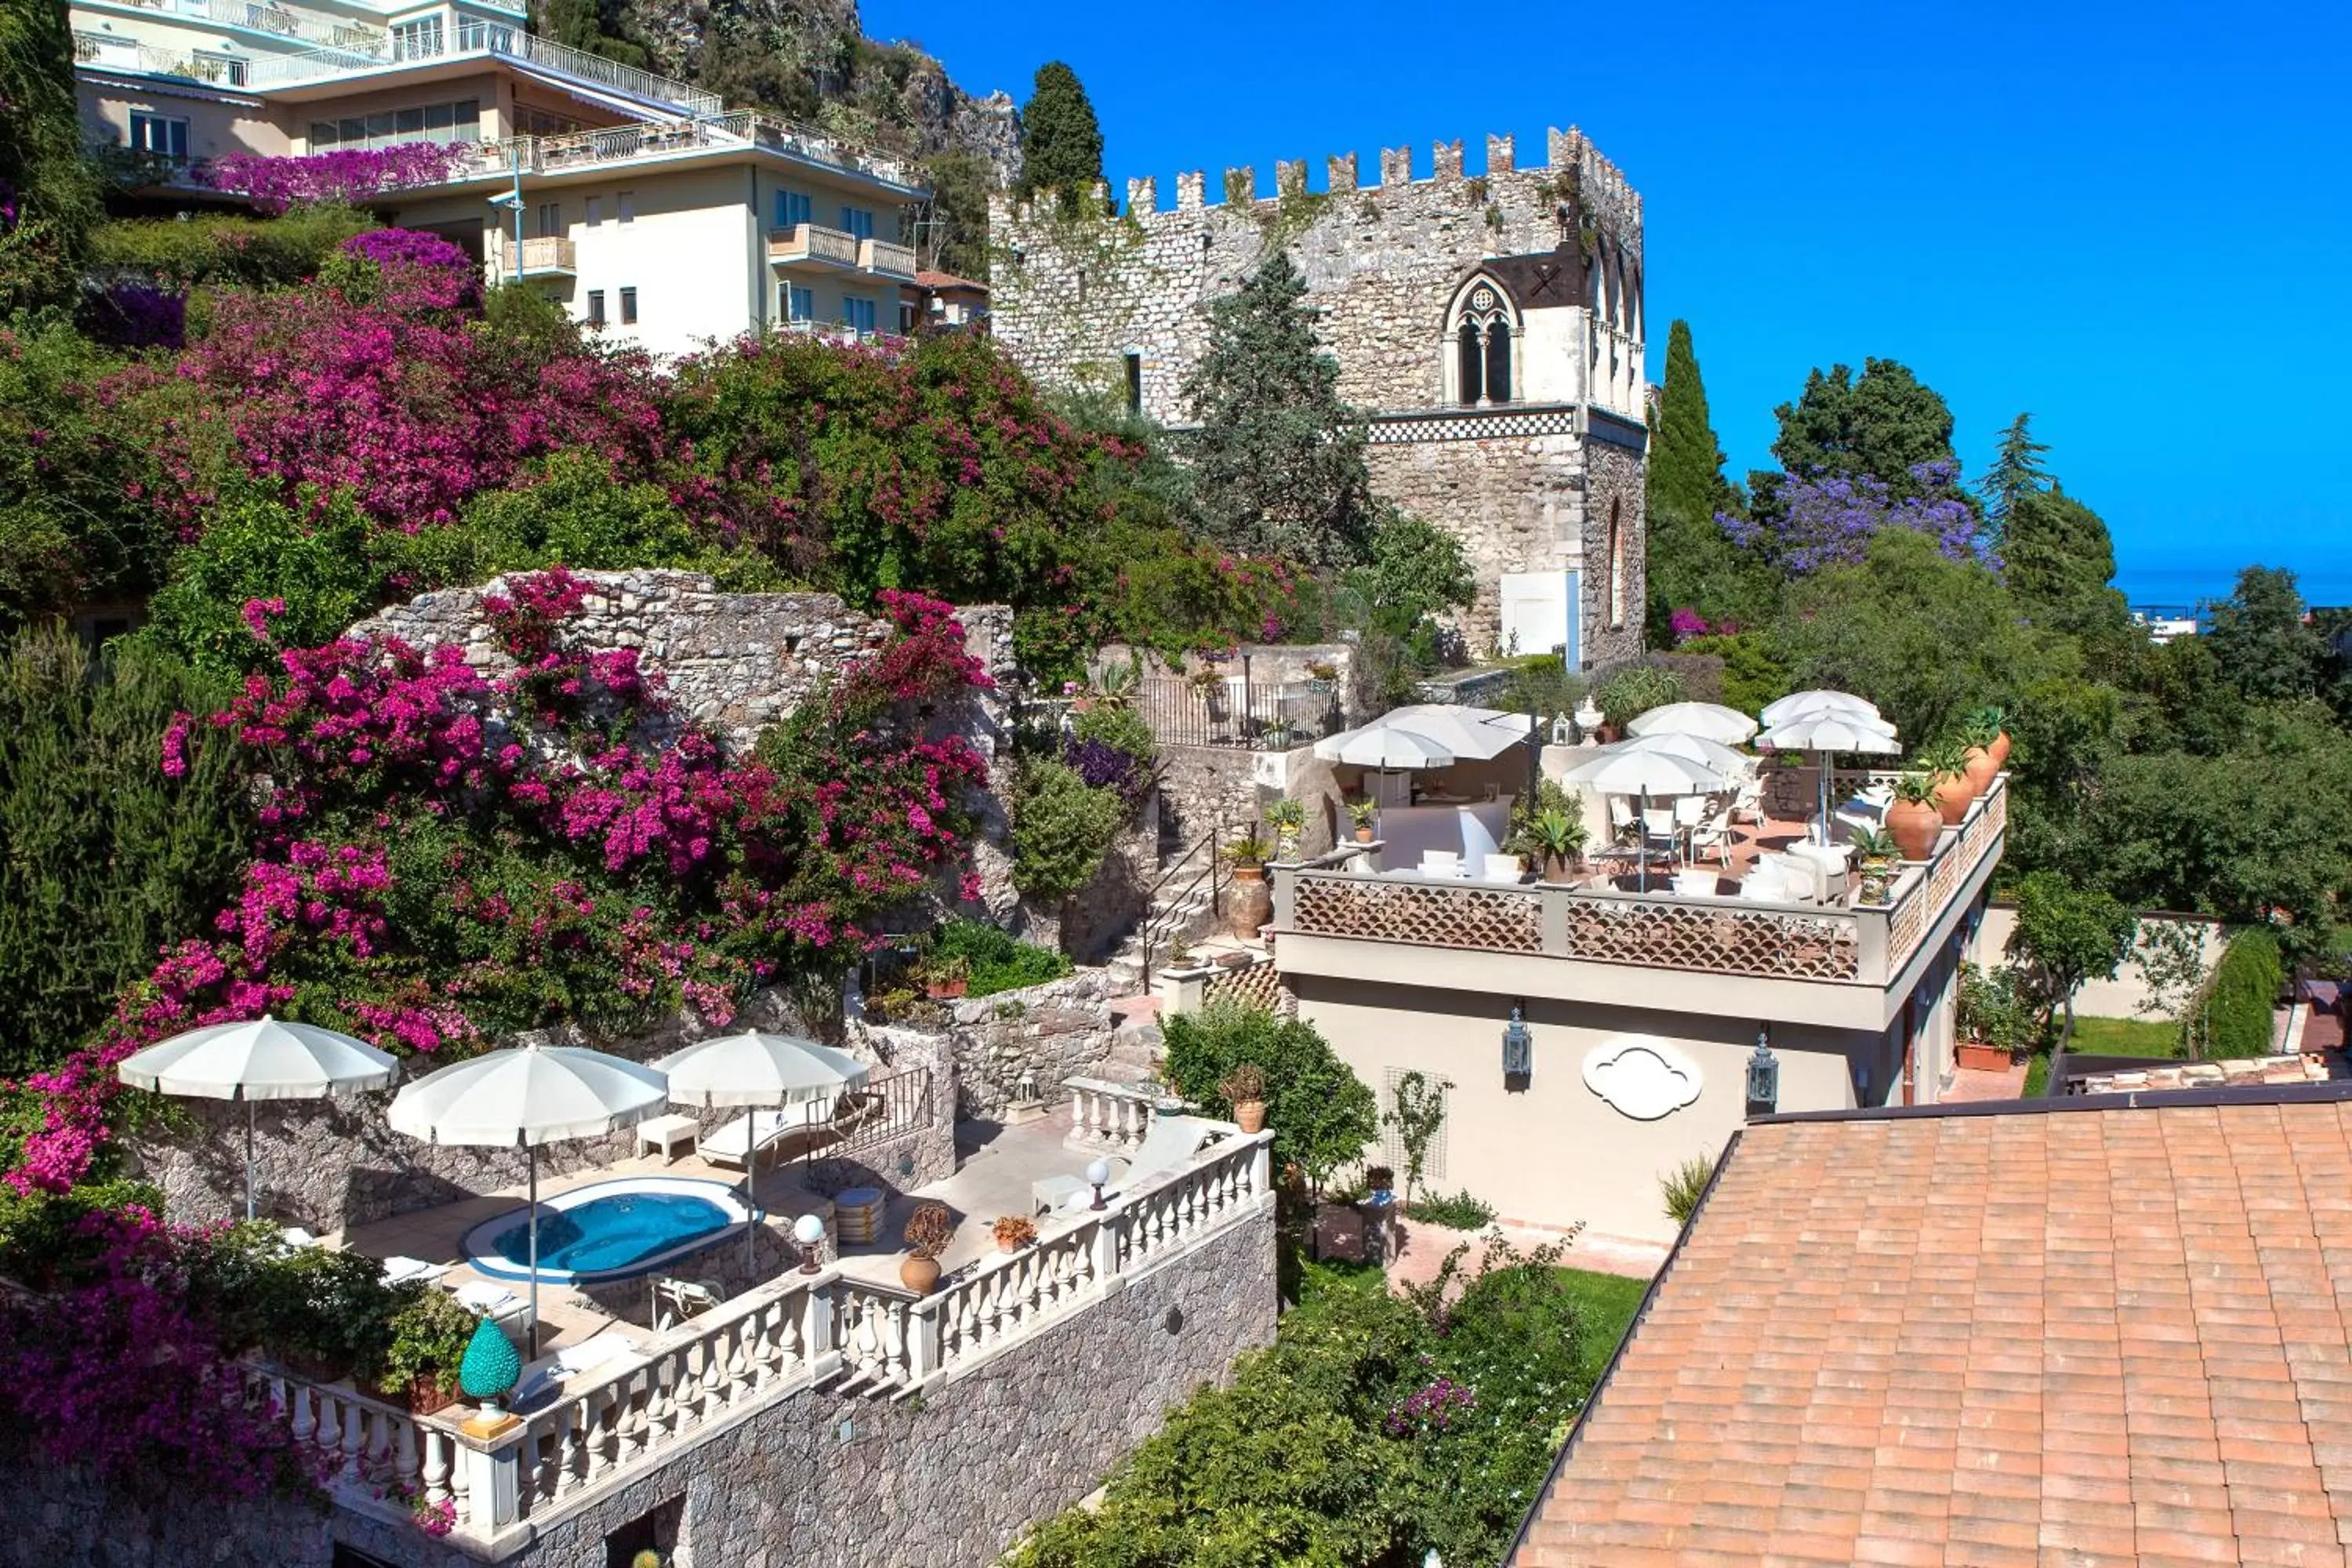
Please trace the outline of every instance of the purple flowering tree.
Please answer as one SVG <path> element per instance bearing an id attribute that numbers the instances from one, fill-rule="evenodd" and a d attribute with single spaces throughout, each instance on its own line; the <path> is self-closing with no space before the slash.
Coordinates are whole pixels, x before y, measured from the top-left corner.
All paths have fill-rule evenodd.
<path id="1" fill-rule="evenodd" d="M 1949 492 L 1956 470 L 1952 463 L 1938 461 L 1914 466 L 1908 472 L 1929 495 L 1894 500 L 1886 484 L 1873 476 L 1784 475 L 1775 493 L 1778 503 L 1769 516 L 1751 520 L 1717 512 L 1717 521 L 1740 548 L 1759 552 L 1774 568 L 1790 576 L 1805 576 L 1828 566 L 1860 563 L 1873 537 L 1889 528 L 1907 528 L 1929 535 L 1948 560 L 1982 562 L 1998 569 L 1999 562 L 1985 541 L 1980 517 L 1967 502 Z"/>

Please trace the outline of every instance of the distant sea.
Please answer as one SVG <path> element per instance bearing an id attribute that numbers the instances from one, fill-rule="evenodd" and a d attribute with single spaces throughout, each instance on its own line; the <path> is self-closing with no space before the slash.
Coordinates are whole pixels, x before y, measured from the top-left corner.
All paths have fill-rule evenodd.
<path id="1" fill-rule="evenodd" d="M 2233 588 L 2239 564 L 2205 566 L 2173 564 L 2119 567 L 2115 582 L 2133 609 L 2145 612 L 2193 613 L 2200 604 L 2227 598 Z M 2298 586 L 2306 604 L 2315 606 L 2352 606 L 2352 567 L 2329 565 L 2313 569 L 2296 567 Z"/>

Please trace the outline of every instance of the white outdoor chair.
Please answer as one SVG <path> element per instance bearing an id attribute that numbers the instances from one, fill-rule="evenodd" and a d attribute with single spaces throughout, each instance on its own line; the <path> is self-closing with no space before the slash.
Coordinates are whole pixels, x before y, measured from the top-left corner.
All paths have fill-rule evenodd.
<path id="1" fill-rule="evenodd" d="M 1508 883 L 1516 884 L 1523 874 L 1519 858 L 1514 854 L 1487 854 L 1482 858 L 1483 879 L 1489 882 Z"/>
<path id="2" fill-rule="evenodd" d="M 1645 807 L 1642 813 L 1642 851 L 1644 858 L 1662 851 L 1670 868 L 1679 865 L 1681 840 L 1673 806 Z"/>
<path id="3" fill-rule="evenodd" d="M 698 1142 L 698 1153 L 710 1163 L 742 1168 L 757 1151 L 763 1151 L 792 1131 L 829 1126 L 835 1117 L 835 1104 L 828 1099 L 781 1109 L 758 1110 L 734 1120 Z"/>
<path id="4" fill-rule="evenodd" d="M 1729 861 L 1731 811 L 1726 808 L 1717 811 L 1693 829 L 1690 836 L 1691 858 L 1696 861 L 1706 851 L 1711 850 L 1717 862 L 1727 866 Z"/>
<path id="5" fill-rule="evenodd" d="M 1419 870 L 1425 877 L 1457 878 L 1463 875 L 1464 869 L 1459 852 L 1432 849 L 1423 851 Z"/>
<path id="6" fill-rule="evenodd" d="M 1790 902 L 1786 879 L 1777 867 L 1759 865 L 1739 885 L 1738 896 L 1743 900 L 1770 902 Z"/>
<path id="7" fill-rule="evenodd" d="M 1759 829 L 1767 825 L 1767 816 L 1762 804 L 1762 786 L 1759 779 L 1751 775 L 1741 780 L 1734 794 L 1732 816 L 1735 820 L 1745 818 Z"/>
<path id="8" fill-rule="evenodd" d="M 1117 1185 L 1123 1190 L 1150 1177 L 1171 1171 L 1192 1159 L 1222 1129 L 1220 1124 L 1202 1118 L 1161 1115 L 1153 1121 L 1144 1141 L 1131 1157 L 1109 1153 L 1105 1159 L 1115 1164 L 1125 1163 L 1125 1169 L 1115 1173 Z M 1093 1189 L 1082 1175 L 1064 1174 L 1039 1179 L 1032 1184 L 1033 1212 L 1048 1214 L 1079 1197 L 1091 1205 Z"/>

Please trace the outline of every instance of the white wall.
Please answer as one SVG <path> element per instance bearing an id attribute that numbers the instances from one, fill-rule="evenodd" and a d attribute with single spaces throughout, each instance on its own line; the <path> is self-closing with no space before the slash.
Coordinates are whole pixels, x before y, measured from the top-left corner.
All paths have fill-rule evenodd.
<path id="1" fill-rule="evenodd" d="M 2150 1016 L 2137 1010 L 2148 994 L 2138 963 L 2127 957 L 2111 980 L 2087 981 L 2075 998 L 2074 1010 L 2079 1016 L 2124 1019 Z M 2228 942 L 2220 921 L 2194 916 L 2141 915 L 2139 951 L 2145 951 L 2148 932 L 2154 928 L 2176 924 L 2192 927 L 2200 933 L 2204 959 L 2209 970 L 2218 963 Z M 1992 906 L 1987 909 L 1981 932 L 1981 954 L 1975 961 L 1990 966 L 2010 963 L 2006 948 L 2017 924 L 2014 907 Z"/>

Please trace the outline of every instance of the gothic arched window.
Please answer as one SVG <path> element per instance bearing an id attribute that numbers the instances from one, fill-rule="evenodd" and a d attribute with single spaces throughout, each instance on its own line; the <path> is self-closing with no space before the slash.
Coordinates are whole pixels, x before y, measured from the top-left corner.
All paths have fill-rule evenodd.
<path id="1" fill-rule="evenodd" d="M 1515 396 L 1512 339 L 1519 328 L 1517 312 L 1502 288 L 1486 276 L 1472 279 L 1458 294 L 1449 318 L 1448 343 L 1453 354 L 1452 400 L 1464 406 L 1509 403 Z"/>

